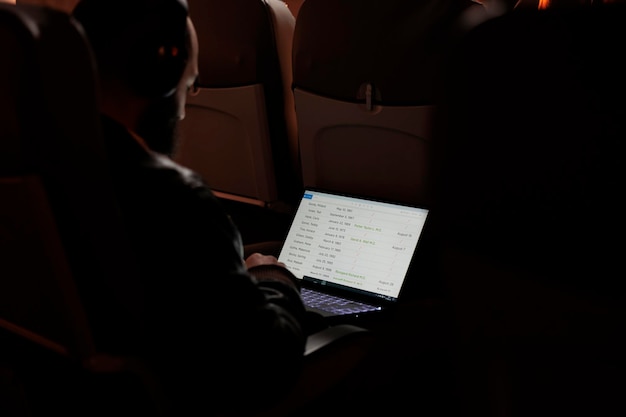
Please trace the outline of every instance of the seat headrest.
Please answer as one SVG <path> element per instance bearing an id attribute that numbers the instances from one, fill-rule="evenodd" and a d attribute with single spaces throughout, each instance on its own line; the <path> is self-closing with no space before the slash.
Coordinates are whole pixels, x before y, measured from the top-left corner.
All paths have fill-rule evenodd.
<path id="1" fill-rule="evenodd" d="M 276 83 L 276 88 L 280 88 L 280 69 L 276 46 L 275 32 L 272 22 L 271 12 L 267 3 L 261 0 L 253 1 L 230 0 L 226 1 L 200 0 L 189 0 L 190 15 L 195 24 L 199 40 L 199 86 L 215 88 L 241 86 L 256 84 Z"/>
<path id="2" fill-rule="evenodd" d="M 373 86 L 377 101 L 389 105 L 409 105 L 432 104 L 435 98 L 437 82 L 443 57 L 464 7 L 463 2 L 453 1 L 430 2 L 391 0 L 373 2 L 358 0 L 337 1 L 333 0 L 317 0 L 303 3 L 299 11 L 295 29 L 293 51 L 294 83 L 296 87 L 328 97 L 355 102 L 363 100 L 365 96 L 364 86 L 369 83 Z"/>
<path id="3" fill-rule="evenodd" d="M 4 31 L 0 39 L 0 54 L 11 58 L 3 61 L 2 78 L 0 82 L 9 88 L 3 88 L 2 101 L 9 105 L 2 118 L 10 118 L 11 123 L 2 124 L 3 147 L 8 146 L 9 132 L 18 133 L 20 138 L 19 153 L 13 161 L 11 169 L 24 170 L 37 165 L 41 170 L 53 162 L 57 154 L 71 151 L 72 147 L 100 146 L 97 136 L 98 117 L 95 105 L 96 97 L 95 65 L 87 43 L 78 28 L 66 13 L 53 9 L 30 5 L 0 5 L 0 30 Z M 68 138 L 81 136 L 67 133 L 80 131 L 84 129 L 94 137 L 94 141 L 78 141 L 68 144 Z M 94 103 L 93 108 L 84 104 Z M 8 169 L 8 165 L 3 165 L 3 169 Z M 14 142 L 14 151 L 18 151 Z"/>

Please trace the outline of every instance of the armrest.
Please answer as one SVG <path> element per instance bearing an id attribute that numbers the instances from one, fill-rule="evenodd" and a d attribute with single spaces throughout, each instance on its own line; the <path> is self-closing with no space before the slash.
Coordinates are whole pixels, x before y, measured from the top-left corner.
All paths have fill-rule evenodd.
<path id="1" fill-rule="evenodd" d="M 309 336 L 306 343 L 305 356 L 308 356 L 337 342 L 338 340 L 357 335 L 363 335 L 370 332 L 368 329 L 362 328 L 355 325 L 347 324 L 341 324 L 326 328 Z"/>
<path id="2" fill-rule="evenodd" d="M 306 412 L 307 408 L 318 401 L 323 401 L 325 394 L 329 394 L 365 360 L 372 340 L 373 332 L 367 329 L 350 324 L 340 324 L 325 328 L 308 336 L 305 350 L 304 366 L 301 374 L 291 392 L 280 402 L 268 410 L 251 416 L 256 417 L 291 417 Z"/>

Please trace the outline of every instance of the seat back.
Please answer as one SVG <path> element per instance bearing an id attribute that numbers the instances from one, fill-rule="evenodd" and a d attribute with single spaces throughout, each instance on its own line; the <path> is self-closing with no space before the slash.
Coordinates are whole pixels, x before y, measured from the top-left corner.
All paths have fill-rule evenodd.
<path id="1" fill-rule="evenodd" d="M 114 200 L 107 195 L 106 180 L 107 171 L 103 153 L 96 108 L 94 72 L 92 60 L 83 37 L 65 14 L 34 6 L 2 6 L 2 49 L 12 58 L 3 65 L 3 114 L 0 171 L 3 195 L 3 268 L 8 268 L 2 284 L 10 286 L 1 292 L 5 298 L 2 305 L 8 309 L 19 306 L 24 321 L 39 313 L 52 293 L 69 291 L 56 301 L 77 302 L 70 277 L 90 272 L 88 276 L 116 274 L 124 270 L 117 262 L 110 247 L 116 232 Z M 49 334 L 50 338 L 68 347 L 71 353 L 86 357 L 90 348 L 78 346 L 86 340 L 80 335 L 73 341 L 60 335 Z M 84 320 L 75 310 L 70 314 L 66 311 L 64 315 L 79 322 Z M 52 313 L 47 318 L 54 323 L 58 318 Z M 46 270 L 56 278 L 51 280 Z"/>
<path id="2" fill-rule="evenodd" d="M 36 415 L 54 408 L 65 409 L 88 406 L 90 400 L 96 401 L 89 389 L 99 376 L 122 375 L 118 387 L 132 373 L 142 381 L 147 374 L 136 375 L 142 365 L 134 359 L 116 356 L 111 353 L 120 346 L 103 343 L 112 337 L 131 347 L 141 333 L 141 300 L 132 285 L 135 268 L 131 251 L 127 248 L 121 218 L 113 194 L 99 124 L 94 61 L 81 30 L 66 13 L 42 6 L 1 4 L 0 9 L 0 51 L 6 58 L 0 69 L 0 222 L 0 325 L 3 359 L 10 361 L 15 373 L 27 373 L 31 411 Z M 100 393 L 105 400 L 90 405 L 97 409 L 110 401 L 111 407 L 119 406 L 109 386 Z M 96 379 L 73 379 L 84 373 Z"/>
<path id="3" fill-rule="evenodd" d="M 277 206 L 295 201 L 300 193 L 295 113 L 291 89 L 291 45 L 295 19 L 285 4 L 279 0 L 237 0 L 225 2 L 210 0 L 191 0 L 189 4 L 190 15 L 196 26 L 199 42 L 199 74 L 197 91 L 188 98 L 180 145 L 174 156 L 177 161 L 201 174 L 218 196 L 265 206 Z"/>
<path id="4" fill-rule="evenodd" d="M 622 46 L 626 8 L 618 4 L 547 10 L 517 10 L 485 22 L 470 32 L 453 58 L 438 133 L 436 202 L 431 219 L 440 240 L 441 270 L 457 314 L 459 371 L 468 415 L 616 415 L 624 411 L 621 399 L 624 341 L 621 330 L 626 323 L 621 236 L 625 233 L 623 214 L 626 208 L 620 191 L 626 186 L 625 168 L 626 106 L 622 98 L 626 92 L 625 65 L 616 53 Z"/>
<path id="5" fill-rule="evenodd" d="M 293 55 L 293 81 L 303 182 L 307 185 L 414 203 L 427 203 L 429 198 L 430 152 L 432 141 L 432 122 L 437 103 L 439 72 L 446 47 L 461 11 L 453 2 L 434 2 L 390 1 L 382 2 L 351 0 L 306 0 L 299 9 L 294 36 Z"/>

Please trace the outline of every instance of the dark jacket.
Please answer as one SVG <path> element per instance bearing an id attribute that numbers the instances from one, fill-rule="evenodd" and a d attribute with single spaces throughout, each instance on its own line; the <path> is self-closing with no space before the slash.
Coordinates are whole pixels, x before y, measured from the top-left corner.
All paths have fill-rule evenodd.
<path id="1" fill-rule="evenodd" d="M 139 321 L 134 332 L 130 331 L 125 341 L 109 343 L 111 350 L 126 350 L 130 346 L 148 355 L 167 382 L 167 389 L 193 410 L 195 405 L 227 403 L 237 400 L 239 405 L 269 400 L 288 388 L 299 371 L 306 338 L 303 328 L 305 313 L 293 275 L 280 266 L 264 266 L 246 270 L 241 236 L 215 196 L 198 175 L 162 155 L 146 151 L 122 125 L 104 116 L 103 126 L 115 191 L 140 271 L 136 283 L 129 283 L 128 289 L 136 295 Z M 108 323 L 100 318 L 101 326 L 106 327 Z"/>

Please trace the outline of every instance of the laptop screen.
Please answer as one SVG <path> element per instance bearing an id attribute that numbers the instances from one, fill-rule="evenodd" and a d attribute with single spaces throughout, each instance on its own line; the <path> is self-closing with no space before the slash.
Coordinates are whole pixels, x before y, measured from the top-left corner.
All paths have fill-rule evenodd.
<path id="1" fill-rule="evenodd" d="M 298 207 L 278 259 L 298 278 L 331 286 L 344 286 L 361 293 L 389 300 L 397 299 L 405 279 L 427 217 L 428 209 L 311 189 L 306 189 Z"/>

